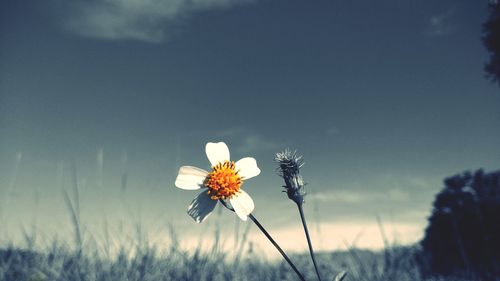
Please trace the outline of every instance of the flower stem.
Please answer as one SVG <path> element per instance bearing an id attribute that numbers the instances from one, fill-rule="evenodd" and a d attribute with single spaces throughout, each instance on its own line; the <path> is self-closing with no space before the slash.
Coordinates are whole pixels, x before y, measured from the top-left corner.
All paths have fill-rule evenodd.
<path id="1" fill-rule="evenodd" d="M 249 214 L 249 217 L 265 235 L 275 247 L 296 273 L 300 280 L 305 281 L 304 277 L 302 275 L 286 254 L 265 229 L 253 215 L 254 214 Z"/>
<path id="2" fill-rule="evenodd" d="M 304 229 L 308 244 L 309 250 L 314 266 L 317 276 L 319 281 L 321 281 L 321 279 L 315 257 L 311 241 L 309 234 L 306 221 L 303 210 L 302 204 L 297 204 L 301 218 Z"/>

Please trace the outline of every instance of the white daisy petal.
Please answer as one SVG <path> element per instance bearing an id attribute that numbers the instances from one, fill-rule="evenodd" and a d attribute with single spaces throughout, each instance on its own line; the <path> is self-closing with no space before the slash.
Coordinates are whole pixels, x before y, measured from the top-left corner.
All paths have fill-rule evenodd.
<path id="1" fill-rule="evenodd" d="M 255 159 L 251 157 L 246 157 L 241 159 L 235 163 L 236 167 L 236 170 L 239 170 L 238 174 L 244 179 L 248 179 L 256 176 L 259 175 L 261 171 L 258 167 Z"/>
<path id="2" fill-rule="evenodd" d="M 203 183 L 208 173 L 208 172 L 202 169 L 196 167 L 190 166 L 182 166 L 179 170 L 179 172 L 175 182 L 175 186 L 182 189 L 189 190 L 196 190 L 203 186 Z"/>
<path id="3" fill-rule="evenodd" d="M 204 191 L 198 195 L 191 203 L 188 208 L 187 213 L 198 223 L 203 222 L 212 212 L 217 204 L 217 200 L 212 200 L 207 192 Z"/>
<path id="4" fill-rule="evenodd" d="M 230 153 L 228 148 L 226 144 L 224 142 L 212 143 L 211 144 L 210 142 L 206 144 L 206 154 L 212 166 L 214 166 L 220 162 L 229 161 L 230 157 Z"/>
<path id="5" fill-rule="evenodd" d="M 240 219 L 246 221 L 248 216 L 254 209 L 254 203 L 251 197 L 244 191 L 240 189 L 240 191 L 234 195 L 233 196 L 230 200 L 230 202 L 233 208 Z"/>

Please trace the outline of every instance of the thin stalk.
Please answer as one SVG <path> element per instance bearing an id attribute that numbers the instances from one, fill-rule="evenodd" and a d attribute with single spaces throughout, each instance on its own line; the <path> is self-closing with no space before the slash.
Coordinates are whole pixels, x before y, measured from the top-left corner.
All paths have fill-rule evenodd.
<path id="1" fill-rule="evenodd" d="M 259 222 L 252 214 L 249 214 L 249 217 L 257 226 L 264 234 L 275 247 L 296 273 L 300 280 L 305 281 L 304 277 L 302 275 L 295 266 L 289 258 L 281 248 L 270 235 L 265 229 Z"/>
<path id="2" fill-rule="evenodd" d="M 308 244 L 309 250 L 314 266 L 317 276 L 319 281 L 321 281 L 321 278 L 319 272 L 318 267 L 316 262 L 314 253 L 311 240 L 309 234 L 303 210 L 302 204 L 297 204 L 301 218 L 304 229 Z"/>

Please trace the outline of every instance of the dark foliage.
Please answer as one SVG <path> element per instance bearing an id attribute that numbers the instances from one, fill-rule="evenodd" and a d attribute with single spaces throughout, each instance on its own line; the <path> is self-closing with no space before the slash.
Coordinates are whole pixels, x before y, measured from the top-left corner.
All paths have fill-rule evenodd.
<path id="1" fill-rule="evenodd" d="M 490 11 L 490 15 L 488 20 L 484 23 L 483 28 L 484 34 L 483 38 L 483 42 L 490 53 L 490 60 L 485 66 L 485 70 L 489 78 L 500 86 L 500 2 L 493 2 L 489 5 Z"/>
<path id="2" fill-rule="evenodd" d="M 474 173 L 467 172 L 445 179 L 445 187 L 436 197 L 424 238 L 421 242 L 424 257 L 427 267 L 424 271 L 428 275 L 447 275 L 466 274 L 479 276 L 485 280 L 494 280 L 500 273 L 500 171 L 488 173 L 479 170 Z"/>
<path id="3" fill-rule="evenodd" d="M 29 273 L 25 271 L 25 267 L 29 267 L 31 268 L 35 267 L 37 263 L 40 259 L 40 255 L 34 252 L 26 250 L 0 249 L 0 268 L 2 268 L 6 265 L 9 265 L 10 269 L 5 275 L 6 280 L 22 280 L 27 279 Z"/>

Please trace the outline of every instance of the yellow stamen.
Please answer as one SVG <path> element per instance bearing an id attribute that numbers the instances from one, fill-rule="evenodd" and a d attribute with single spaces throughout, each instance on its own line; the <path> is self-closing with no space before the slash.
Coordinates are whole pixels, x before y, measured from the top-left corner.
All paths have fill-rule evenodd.
<path id="1" fill-rule="evenodd" d="M 238 192 L 242 183 L 242 179 L 239 175 L 234 162 L 225 161 L 216 165 L 212 167 L 213 170 L 208 174 L 205 180 L 204 184 L 208 189 L 208 194 L 211 195 L 211 199 L 216 200 L 230 198 L 236 193 Z"/>

